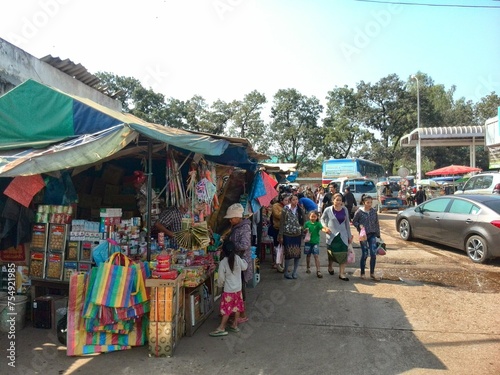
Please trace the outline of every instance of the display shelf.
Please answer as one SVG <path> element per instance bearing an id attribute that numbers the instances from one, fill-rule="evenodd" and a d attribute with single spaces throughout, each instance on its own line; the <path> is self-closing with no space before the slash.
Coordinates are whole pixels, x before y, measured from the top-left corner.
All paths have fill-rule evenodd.
<path id="1" fill-rule="evenodd" d="M 185 291 L 185 320 L 186 336 L 192 336 L 214 310 L 214 274 L 210 273 L 199 285 L 192 287 L 184 287 Z"/>

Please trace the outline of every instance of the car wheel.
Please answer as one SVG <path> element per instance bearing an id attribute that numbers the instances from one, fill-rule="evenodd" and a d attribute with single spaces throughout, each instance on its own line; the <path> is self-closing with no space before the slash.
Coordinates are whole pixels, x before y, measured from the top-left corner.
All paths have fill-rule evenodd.
<path id="1" fill-rule="evenodd" d="M 467 254 L 472 261 L 476 263 L 485 263 L 488 259 L 488 250 L 487 245 L 484 239 L 480 236 L 476 235 L 472 235 L 466 240 L 465 249 Z"/>
<path id="2" fill-rule="evenodd" d="M 405 218 L 404 218 L 400 220 L 398 228 L 399 228 L 399 233 L 401 238 L 406 241 L 411 240 L 412 236 L 411 235 L 411 229 L 409 221 Z"/>

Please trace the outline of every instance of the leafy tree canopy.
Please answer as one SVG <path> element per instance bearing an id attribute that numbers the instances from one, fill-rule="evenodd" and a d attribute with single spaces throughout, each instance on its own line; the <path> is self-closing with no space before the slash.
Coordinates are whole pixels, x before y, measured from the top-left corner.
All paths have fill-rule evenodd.
<path id="1" fill-rule="evenodd" d="M 400 148 L 400 139 L 418 126 L 417 106 L 420 108 L 420 127 L 433 127 L 483 125 L 486 119 L 497 116 L 500 98 L 494 91 L 476 103 L 463 98 L 454 99 L 456 86 L 447 89 L 422 72 L 403 80 L 395 74 L 391 74 L 374 83 L 361 81 L 354 87 L 336 87 L 327 93 L 325 111 L 316 96 L 307 97 L 295 89 L 281 89 L 273 96 L 269 120 L 263 119 L 264 106 L 268 103 L 265 95 L 255 90 L 250 92 L 241 99 L 228 102 L 217 100 L 210 105 L 199 94 L 186 101 L 165 97 L 149 88 L 144 88 L 138 79 L 100 72 L 96 74 L 110 93 L 115 93 L 124 110 L 148 121 L 173 127 L 236 137 L 248 138 L 256 150 L 275 156 L 282 162 L 296 162 L 300 171 L 320 171 L 322 160 L 330 158 L 360 157 L 383 164 L 389 174 L 394 174 L 402 165 L 415 173 L 415 148 Z M 422 172 L 450 164 L 469 164 L 469 147 L 428 147 L 422 149 Z M 488 170 L 488 154 L 484 147 L 478 146 L 476 152 L 476 165 Z"/>

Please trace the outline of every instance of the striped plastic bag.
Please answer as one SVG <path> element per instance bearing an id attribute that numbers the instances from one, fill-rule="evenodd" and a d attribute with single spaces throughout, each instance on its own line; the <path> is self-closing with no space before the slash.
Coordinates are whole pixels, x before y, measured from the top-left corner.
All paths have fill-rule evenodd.
<path id="1" fill-rule="evenodd" d="M 108 261 L 100 264 L 97 268 L 97 272 L 95 282 L 92 288 L 90 300 L 93 304 L 112 307 L 128 307 L 131 305 L 132 297 L 137 294 L 137 287 L 139 286 L 137 269 L 128 257 L 118 252 L 116 252 L 110 256 Z"/>

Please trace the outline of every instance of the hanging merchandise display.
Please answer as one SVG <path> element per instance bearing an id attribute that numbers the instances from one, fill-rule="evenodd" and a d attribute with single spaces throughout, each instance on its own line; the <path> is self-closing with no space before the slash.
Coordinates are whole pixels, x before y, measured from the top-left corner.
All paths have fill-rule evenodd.
<path id="1" fill-rule="evenodd" d="M 164 180 L 158 175 L 147 178 L 151 172 L 135 171 L 128 174 L 124 168 L 106 166 L 78 178 L 76 185 L 79 204 L 65 206 L 40 203 L 36 208 L 36 222 L 30 229 L 32 241 L 26 256 L 30 260 L 29 275 L 36 285 L 32 289 L 34 295 L 46 288 L 44 281 L 60 286 L 69 293 L 67 315 L 67 356 L 75 356 L 128 349 L 133 346 L 144 345 L 151 334 L 150 354 L 155 356 L 172 355 L 175 345 L 184 334 L 192 335 L 210 315 L 215 306 L 215 300 L 220 293 L 215 286 L 217 264 L 220 259 L 221 235 L 216 233 L 210 223 L 213 216 L 216 221 L 222 206 L 227 204 L 220 192 L 225 190 L 223 177 L 237 171 L 244 177 L 246 172 L 234 167 L 220 167 L 200 155 L 195 159 L 183 155 L 175 149 L 167 149 L 165 160 L 166 184 L 152 190 L 152 206 L 148 209 L 147 196 L 152 184 Z M 252 208 L 248 187 L 254 174 L 249 173 L 238 182 L 237 202 L 240 198 L 251 214 Z M 176 220 L 181 220 L 180 229 L 159 231 L 154 218 L 163 218 L 172 211 Z M 157 286 L 154 302 L 156 307 L 150 322 L 149 315 L 152 289 L 146 289 L 147 280 Z M 149 213 L 152 228 L 146 228 Z M 168 337 L 168 345 L 163 343 L 163 337 Z M 177 298 L 168 294 L 174 290 Z M 234 200 L 229 193 L 228 200 Z M 225 226 L 228 220 L 221 220 Z"/>
<path id="2" fill-rule="evenodd" d="M 262 206 L 266 206 L 270 201 L 278 195 L 276 188 L 277 182 L 268 175 L 265 171 L 261 170 L 256 175 L 254 179 L 248 199 L 249 202 L 251 202 L 251 208 L 253 212 L 257 212 Z"/>
<path id="3" fill-rule="evenodd" d="M 169 150 L 167 145 L 166 172 L 166 176 L 165 195 L 166 197 L 165 202 L 167 206 L 175 206 L 177 207 L 184 206 L 186 202 L 186 195 L 185 197 L 182 181 L 182 177 L 180 172 L 180 168 L 175 158 L 173 150 Z"/>
<path id="4" fill-rule="evenodd" d="M 196 250 L 202 249 L 207 247 L 210 243 L 210 234 L 206 222 L 194 223 L 187 228 L 175 233 L 175 237 L 180 246 L 184 248 Z"/>

